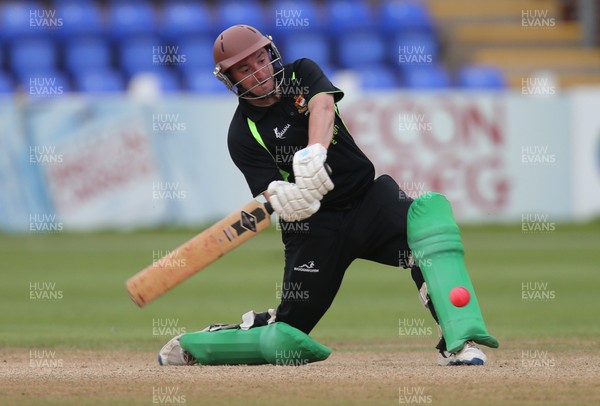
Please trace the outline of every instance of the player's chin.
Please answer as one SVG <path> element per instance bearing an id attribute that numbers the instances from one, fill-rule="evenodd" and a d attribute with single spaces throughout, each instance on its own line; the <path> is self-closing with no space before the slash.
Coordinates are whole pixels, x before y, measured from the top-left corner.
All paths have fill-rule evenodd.
<path id="1" fill-rule="evenodd" d="M 274 81 L 271 79 L 259 86 L 258 91 L 262 95 L 266 95 L 270 93 L 274 90 Z"/>

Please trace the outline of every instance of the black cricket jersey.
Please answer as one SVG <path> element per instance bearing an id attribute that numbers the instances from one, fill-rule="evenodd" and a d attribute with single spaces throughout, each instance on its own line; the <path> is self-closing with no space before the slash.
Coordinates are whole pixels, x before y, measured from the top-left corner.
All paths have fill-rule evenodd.
<path id="1" fill-rule="evenodd" d="M 332 84 L 316 63 L 308 59 L 300 59 L 284 67 L 284 78 L 280 90 L 281 98 L 279 102 L 267 107 L 252 106 L 247 100 L 241 99 L 230 124 L 228 135 L 228 147 L 232 160 L 244 175 L 253 195 L 257 196 L 266 191 L 271 181 L 284 179 L 283 173 L 289 173 L 288 182 L 294 182 L 293 167 L 293 156 L 299 150 L 307 147 L 309 116 L 308 103 L 312 97 L 320 93 L 332 93 L 336 103 L 343 98 L 343 92 Z M 327 163 L 332 169 L 331 177 L 335 188 L 324 196 L 321 207 L 327 209 L 342 208 L 364 193 L 374 180 L 375 170 L 372 163 L 357 145 L 337 112 L 337 104 L 334 125 L 334 136 L 328 148 Z M 255 137 L 257 131 L 264 146 Z M 254 134 L 250 127 L 255 124 Z"/>

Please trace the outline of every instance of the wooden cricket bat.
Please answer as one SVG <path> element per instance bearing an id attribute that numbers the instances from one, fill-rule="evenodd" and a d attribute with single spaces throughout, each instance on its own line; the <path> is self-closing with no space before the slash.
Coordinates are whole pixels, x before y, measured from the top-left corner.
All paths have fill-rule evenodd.
<path id="1" fill-rule="evenodd" d="M 188 241 L 161 259 L 155 262 L 129 279 L 125 284 L 131 298 L 138 306 L 142 307 L 193 275 L 199 272 L 216 260 L 270 226 L 272 209 L 269 203 L 263 203 L 253 200 L 247 204 Z"/>

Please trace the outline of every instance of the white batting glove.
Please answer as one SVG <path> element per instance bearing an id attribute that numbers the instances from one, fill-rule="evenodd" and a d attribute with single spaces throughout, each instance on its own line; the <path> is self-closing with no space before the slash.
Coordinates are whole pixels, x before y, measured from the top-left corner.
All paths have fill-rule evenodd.
<path id="1" fill-rule="evenodd" d="M 303 194 L 310 194 L 315 200 L 321 200 L 323 196 L 333 189 L 334 185 L 325 166 L 325 162 L 327 157 L 327 150 L 322 144 L 314 144 L 296 152 L 293 158 L 293 169 L 296 183 Z"/>
<path id="2" fill-rule="evenodd" d="M 283 181 L 274 181 L 269 184 L 267 191 L 270 196 L 269 201 L 274 211 L 285 221 L 298 221 L 303 220 L 313 215 L 320 208 L 320 201 L 315 199 L 310 195 L 303 194 L 296 184 Z"/>

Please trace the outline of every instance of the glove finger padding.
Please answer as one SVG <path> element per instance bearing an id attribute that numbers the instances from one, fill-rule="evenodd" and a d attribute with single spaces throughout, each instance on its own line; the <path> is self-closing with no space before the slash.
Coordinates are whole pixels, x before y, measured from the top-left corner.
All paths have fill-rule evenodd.
<path id="1" fill-rule="evenodd" d="M 294 175 L 296 183 L 302 192 L 309 194 L 315 199 L 321 200 L 323 196 L 335 187 L 331 179 L 325 163 L 327 156 L 327 151 L 325 147 L 320 144 L 314 144 L 299 151 L 294 155 L 293 164 Z"/>
<path id="2" fill-rule="evenodd" d="M 301 175 L 300 176 L 296 175 L 296 183 L 302 192 L 310 194 L 314 199 L 321 200 L 323 196 L 333 189 L 334 185 L 324 164 L 312 177 L 305 177 Z"/>
<path id="3" fill-rule="evenodd" d="M 273 209 L 283 220 L 287 222 L 304 220 L 316 212 L 320 207 L 320 202 L 309 195 L 302 193 L 296 184 L 282 181 L 272 181 L 267 190 L 270 196 L 270 202 Z"/>

